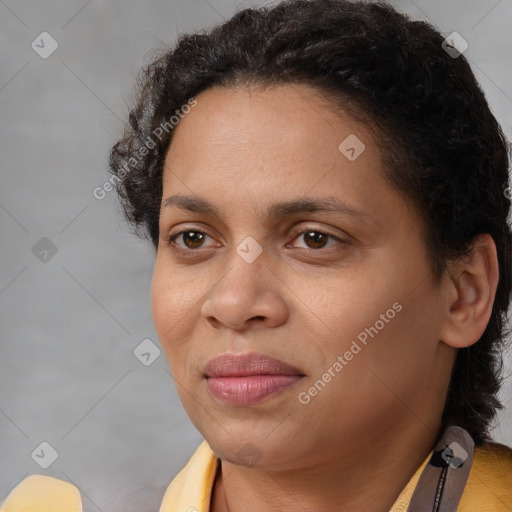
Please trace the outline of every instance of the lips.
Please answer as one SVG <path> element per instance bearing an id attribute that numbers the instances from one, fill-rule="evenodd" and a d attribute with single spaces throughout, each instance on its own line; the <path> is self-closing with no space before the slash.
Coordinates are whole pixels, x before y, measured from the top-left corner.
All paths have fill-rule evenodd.
<path id="1" fill-rule="evenodd" d="M 292 386 L 305 375 L 300 370 L 280 360 L 259 353 L 248 353 L 246 354 L 226 354 L 213 358 L 207 365 L 204 371 L 208 389 L 212 396 L 225 404 L 242 406 L 255 404 Z"/>
<path id="2" fill-rule="evenodd" d="M 262 354 L 254 353 L 248 353 L 244 354 L 224 354 L 210 360 L 205 369 L 205 377 L 239 377 L 255 375 L 304 375 L 300 370 L 277 359 Z"/>

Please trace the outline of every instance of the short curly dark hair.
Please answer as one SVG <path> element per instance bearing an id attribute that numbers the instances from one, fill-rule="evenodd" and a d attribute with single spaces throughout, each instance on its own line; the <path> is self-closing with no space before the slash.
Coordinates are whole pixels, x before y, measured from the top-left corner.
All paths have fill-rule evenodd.
<path id="1" fill-rule="evenodd" d="M 478 444 L 490 439 L 489 426 L 501 404 L 497 396 L 502 380 L 502 355 L 506 343 L 507 313 L 511 295 L 512 234 L 507 219 L 510 209 L 508 163 L 509 146 L 464 56 L 449 55 L 442 46 L 443 36 L 426 22 L 414 21 L 385 4 L 334 0 L 289 0 L 272 7 L 242 10 L 223 23 L 201 33 L 181 35 L 174 48 L 165 50 L 157 59 L 145 68 L 139 78 L 139 94 L 122 139 L 112 148 L 109 161 L 126 218 L 140 235 L 149 237 L 157 250 L 158 246 L 163 165 L 175 124 L 192 98 L 213 86 L 228 87 L 246 84 L 262 86 L 299 83 L 311 85 L 328 99 L 376 131 L 389 182 L 416 207 L 425 223 L 425 242 L 434 277 L 440 280 L 450 260 L 467 254 L 478 234 L 490 233 L 497 247 L 500 277 L 490 321 L 478 342 L 458 351 L 444 409 L 443 425 L 456 424 L 467 430 Z"/>

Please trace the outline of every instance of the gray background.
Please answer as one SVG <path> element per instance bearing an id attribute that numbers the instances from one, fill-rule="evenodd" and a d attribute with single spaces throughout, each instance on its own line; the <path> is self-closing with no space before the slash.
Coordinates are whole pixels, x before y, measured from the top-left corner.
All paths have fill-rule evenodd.
<path id="1" fill-rule="evenodd" d="M 109 148 L 118 137 L 133 95 L 134 77 L 151 49 L 172 43 L 178 33 L 194 31 L 219 22 L 247 2 L 223 0 L 121 1 L 50 1 L 0 0 L 0 117 L 1 121 L 0 258 L 1 355 L 0 360 L 0 501 L 26 474 L 43 473 L 75 483 L 81 489 L 85 510 L 141 512 L 158 509 L 166 487 L 203 439 L 187 418 L 179 402 L 163 354 L 146 367 L 134 355 L 133 350 L 147 337 L 158 345 L 151 318 L 149 294 L 153 255 L 150 245 L 132 236 L 123 221 L 114 191 L 101 200 L 94 199 L 92 191 L 107 180 L 106 161 Z M 512 0 L 491 1 L 397 0 L 392 4 L 417 19 L 428 19 L 444 33 L 459 32 L 470 44 L 465 52 L 509 140 L 512 136 L 511 36 Z M 500 414 L 494 434 L 497 441 L 512 445 L 512 379 L 508 379 L 501 394 L 508 410 Z M 60 46 L 48 59 L 42 59 L 30 46 L 42 31 L 48 31 Z M 39 467 L 30 454 L 45 440 L 58 451 L 58 459 L 46 470 Z M 512 365 L 507 355 L 507 376 Z M 58 250 L 52 257 L 51 244 Z"/>

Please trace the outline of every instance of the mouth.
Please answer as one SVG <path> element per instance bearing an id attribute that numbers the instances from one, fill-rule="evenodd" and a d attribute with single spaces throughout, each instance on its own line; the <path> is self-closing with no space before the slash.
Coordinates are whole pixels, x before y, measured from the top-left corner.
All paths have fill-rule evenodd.
<path id="1" fill-rule="evenodd" d="M 216 399 L 227 405 L 253 405 L 292 386 L 305 376 L 299 369 L 272 357 L 256 353 L 247 353 L 243 354 L 226 354 L 213 358 L 206 366 L 204 374 L 210 394 Z"/>

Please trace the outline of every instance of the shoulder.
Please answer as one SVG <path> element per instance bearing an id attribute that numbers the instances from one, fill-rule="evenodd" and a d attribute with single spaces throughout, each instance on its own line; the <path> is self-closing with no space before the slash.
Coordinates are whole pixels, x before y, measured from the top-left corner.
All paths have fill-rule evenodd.
<path id="1" fill-rule="evenodd" d="M 200 512 L 209 510 L 209 502 L 219 464 L 219 460 L 216 455 L 206 441 L 203 441 L 196 450 L 185 466 L 173 480 L 167 489 L 161 507 L 160 512 L 168 512 L 193 510 Z"/>
<path id="2" fill-rule="evenodd" d="M 217 457 L 206 441 L 203 441 L 183 468 L 167 488 L 161 507 L 161 512 L 180 510 L 195 510 L 199 511 L 208 510 L 210 494 L 215 478 L 219 462 Z M 31 475 L 18 484 L 10 493 L 4 502 L 0 504 L 0 512 L 82 512 L 82 503 L 79 490 L 73 485 L 65 481 L 43 475 Z"/>
<path id="3" fill-rule="evenodd" d="M 483 444 L 475 446 L 473 463 L 466 487 L 458 509 L 462 512 L 468 512 L 474 510 L 481 512 L 508 512 L 512 510 L 512 448 L 499 443 L 488 442 Z"/>
<path id="4" fill-rule="evenodd" d="M 36 474 L 26 478 L 12 490 L 2 505 L 0 503 L 0 512 L 18 512 L 22 511 L 39 512 L 82 512 L 82 503 L 80 493 L 75 486 L 67 482 L 49 476 Z"/>

